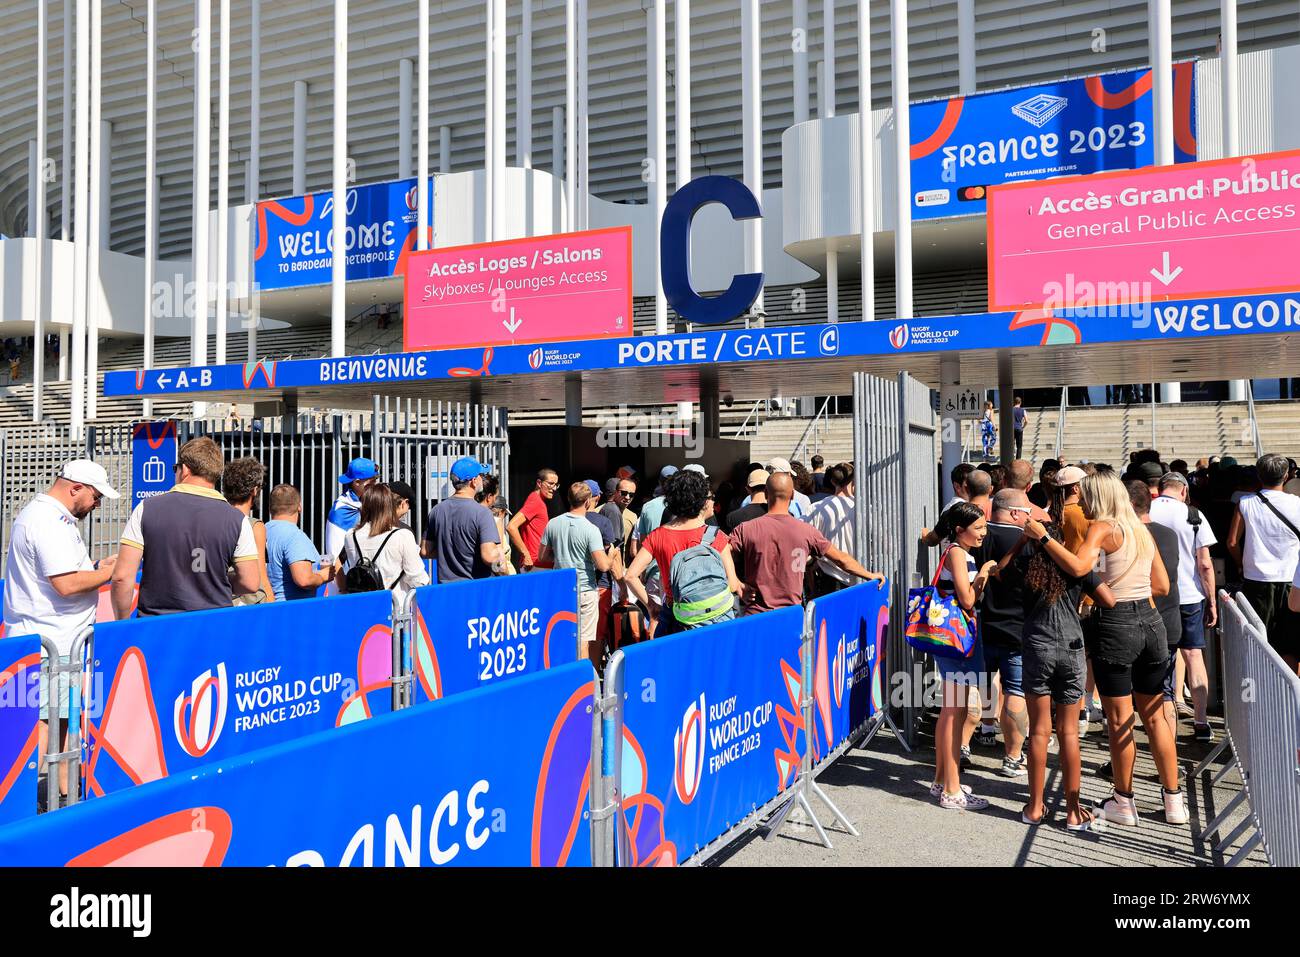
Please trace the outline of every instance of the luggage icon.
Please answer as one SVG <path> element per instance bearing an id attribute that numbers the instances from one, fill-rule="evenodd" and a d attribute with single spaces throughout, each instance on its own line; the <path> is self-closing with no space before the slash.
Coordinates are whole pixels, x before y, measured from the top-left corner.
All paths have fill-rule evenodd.
<path id="1" fill-rule="evenodd" d="M 165 481 L 166 468 L 165 464 L 158 455 L 152 455 L 143 465 L 142 474 L 142 478 L 145 483 L 160 483 Z"/>

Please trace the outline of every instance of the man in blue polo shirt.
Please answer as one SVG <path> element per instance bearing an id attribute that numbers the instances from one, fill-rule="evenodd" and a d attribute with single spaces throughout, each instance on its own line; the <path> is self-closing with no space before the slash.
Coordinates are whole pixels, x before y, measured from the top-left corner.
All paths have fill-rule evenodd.
<path id="1" fill-rule="evenodd" d="M 349 464 L 348 469 L 337 479 L 344 487 L 332 507 L 327 519 L 324 555 L 331 558 L 339 556 L 342 551 L 346 534 L 359 523 L 361 496 L 365 489 L 377 480 L 377 467 L 370 458 L 356 458 Z"/>
<path id="2" fill-rule="evenodd" d="M 490 471 L 473 457 L 464 457 L 454 462 L 450 470 L 450 481 L 455 493 L 436 505 L 429 514 L 421 551 L 421 557 L 436 559 L 439 583 L 485 578 L 489 577 L 500 560 L 500 538 L 491 510 L 478 502 L 475 495 L 483 488 L 483 476 Z"/>

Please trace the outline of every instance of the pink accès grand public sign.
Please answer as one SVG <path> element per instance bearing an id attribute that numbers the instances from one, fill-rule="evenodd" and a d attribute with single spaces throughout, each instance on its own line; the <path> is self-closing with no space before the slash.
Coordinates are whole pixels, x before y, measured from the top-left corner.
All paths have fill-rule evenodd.
<path id="1" fill-rule="evenodd" d="M 988 202 L 988 285 L 990 311 L 1038 307 L 1107 305 L 1210 295 L 1262 294 L 1300 289 L 1300 150 L 991 187 Z"/>
<path id="2" fill-rule="evenodd" d="M 632 328 L 632 227 L 617 227 L 430 250 L 410 255 L 404 281 L 404 341 L 406 351 L 569 340 L 629 335 Z"/>

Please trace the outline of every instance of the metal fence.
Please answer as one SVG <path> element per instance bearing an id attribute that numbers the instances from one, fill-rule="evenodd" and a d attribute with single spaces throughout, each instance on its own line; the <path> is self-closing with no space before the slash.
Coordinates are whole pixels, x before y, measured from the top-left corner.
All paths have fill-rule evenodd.
<path id="1" fill-rule="evenodd" d="M 375 396 L 370 412 L 310 412 L 271 418 L 178 420 L 178 443 L 205 434 L 219 443 L 227 462 L 246 455 L 258 459 L 268 470 L 260 502 L 254 503 L 254 514 L 267 518 L 270 490 L 280 483 L 293 484 L 303 494 L 303 530 L 313 542 L 323 545 L 326 519 L 340 488 L 337 479 L 351 459 L 362 455 L 376 460 L 383 481 L 402 480 L 411 485 L 416 495 L 416 513 L 411 519 L 418 536 L 427 510 L 445 494 L 445 472 L 461 455 L 474 455 L 500 479 L 502 494 L 508 493 L 509 448 L 506 410 L 495 407 L 428 400 Z M 64 462 L 89 457 L 105 467 L 110 483 L 123 494 L 118 500 L 105 499 L 83 524 L 83 536 L 93 559 L 114 553 L 131 508 L 133 422 L 102 427 L 88 426 L 84 439 L 74 439 L 69 427 L 56 425 L 0 430 L 0 564 L 7 560 L 8 532 L 16 515 L 32 497 L 48 488 Z"/>
<path id="2" fill-rule="evenodd" d="M 1225 727 L 1225 739 L 1197 766 L 1193 777 L 1199 777 L 1230 747 L 1233 757 L 1213 778 L 1211 787 L 1236 766 L 1243 782 L 1242 789 L 1205 828 L 1205 835 L 1221 834 L 1216 852 L 1223 852 L 1250 830 L 1249 838 L 1227 863 L 1235 866 L 1260 844 L 1272 866 L 1300 866 L 1300 678 L 1268 644 L 1264 627 L 1243 594 L 1232 596 L 1220 591 L 1223 640 Z M 1222 834 L 1223 827 L 1244 801 L 1250 812 L 1230 833 Z"/>
<path id="3" fill-rule="evenodd" d="M 935 448 L 937 423 L 928 386 L 901 372 L 895 380 L 854 373 L 855 532 L 858 558 L 867 568 L 884 572 L 892 581 L 891 607 L 899 611 L 891 617 L 886 655 L 891 678 L 890 708 L 900 722 L 907 745 L 913 744 L 921 705 L 922 676 L 927 661 L 904 642 L 902 610 L 906 608 L 908 589 L 922 583 L 931 573 L 931 552 L 919 542 L 922 529 L 934 526 L 939 506 Z"/>

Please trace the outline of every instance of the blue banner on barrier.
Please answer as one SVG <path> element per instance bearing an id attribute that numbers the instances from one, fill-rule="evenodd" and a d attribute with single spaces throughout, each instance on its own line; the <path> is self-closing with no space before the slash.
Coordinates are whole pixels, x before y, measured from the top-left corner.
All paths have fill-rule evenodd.
<path id="1" fill-rule="evenodd" d="M 625 648 L 624 678 L 625 700 L 622 770 L 622 806 L 633 857 L 624 866 L 675 865 L 727 831 L 796 780 L 805 744 L 800 700 L 803 609 L 795 606 Z"/>
<path id="2" fill-rule="evenodd" d="M 309 738 L 267 748 L 141 788 L 133 789 L 0 829 L 0 860 L 9 865 L 405 866 L 424 865 L 590 865 L 588 800 L 594 673 L 585 661 Z"/>
<path id="3" fill-rule="evenodd" d="M 140 505 L 144 499 L 162 494 L 171 489 L 174 483 L 174 470 L 177 452 L 177 424 L 174 419 L 136 423 L 133 430 L 131 508 Z"/>
<path id="4" fill-rule="evenodd" d="M 874 583 L 863 583 L 816 599 L 814 604 L 813 687 L 814 709 L 812 752 L 814 763 L 819 762 L 885 706 L 889 687 L 882 674 L 889 622 L 889 582 L 880 587 Z"/>
<path id="5" fill-rule="evenodd" d="M 41 645 L 37 636 L 20 636 L 3 640 L 0 644 L 0 824 L 37 814 L 37 725 L 39 716 Z"/>
<path id="6" fill-rule="evenodd" d="M 570 569 L 422 587 L 416 590 L 415 623 L 411 653 L 412 670 L 416 676 L 414 702 L 429 701 L 577 660 L 577 573 Z"/>
<path id="7" fill-rule="evenodd" d="M 913 218 L 918 220 L 985 213 L 987 187 L 1005 183 L 1114 170 L 1136 169 L 1155 164 L 1151 69 L 1125 71 L 913 104 L 911 108 Z M 1196 161 L 1194 62 L 1173 65 L 1174 162 Z"/>
<path id="8" fill-rule="evenodd" d="M 97 624 L 93 647 L 95 667 L 84 723 L 87 796 L 101 795 L 328 728 L 355 722 L 391 710 L 392 640 L 390 593 L 388 591 Z"/>

